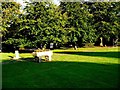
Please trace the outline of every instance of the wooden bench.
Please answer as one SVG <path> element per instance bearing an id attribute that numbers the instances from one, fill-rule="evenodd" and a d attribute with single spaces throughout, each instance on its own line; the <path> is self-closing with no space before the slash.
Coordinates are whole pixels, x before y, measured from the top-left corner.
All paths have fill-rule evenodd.
<path id="1" fill-rule="evenodd" d="M 42 62 L 42 56 L 45 56 L 45 59 L 49 61 L 53 60 L 52 59 L 53 52 L 51 51 L 41 51 L 37 52 L 34 52 L 32 53 L 35 58 L 35 60 L 39 61 L 37 62 Z"/>

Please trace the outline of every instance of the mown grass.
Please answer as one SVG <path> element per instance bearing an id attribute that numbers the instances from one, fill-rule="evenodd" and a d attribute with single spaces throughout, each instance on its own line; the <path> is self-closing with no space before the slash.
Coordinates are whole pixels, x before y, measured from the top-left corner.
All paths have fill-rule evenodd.
<path id="1" fill-rule="evenodd" d="M 12 53 L 1 53 L 2 58 L 2 62 L 5 64 L 2 64 L 2 84 L 3 88 L 117 88 L 118 86 L 119 81 L 118 78 L 118 68 L 119 64 L 120 64 L 118 60 L 120 52 L 119 52 L 117 47 L 112 48 L 108 47 L 103 48 L 99 47 L 95 47 L 97 48 L 80 48 L 77 50 L 70 49 L 62 50 L 53 50 L 54 53 L 52 57 L 52 62 L 46 62 L 38 63 L 33 61 L 33 57 L 31 53 L 23 53 L 19 55 L 22 57 L 22 61 L 14 61 L 9 59 L 11 58 L 10 56 L 14 57 L 14 54 Z"/>

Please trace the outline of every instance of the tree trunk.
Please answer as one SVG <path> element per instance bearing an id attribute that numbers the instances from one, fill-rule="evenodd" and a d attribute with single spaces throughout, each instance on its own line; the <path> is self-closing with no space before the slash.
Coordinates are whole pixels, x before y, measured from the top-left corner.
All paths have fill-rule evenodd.
<path id="1" fill-rule="evenodd" d="M 100 43 L 101 48 L 103 45 L 103 39 L 104 38 L 100 37 L 101 42 Z"/>
<path id="2" fill-rule="evenodd" d="M 74 50 L 77 50 L 77 46 L 75 41 L 74 46 Z"/>
<path id="3" fill-rule="evenodd" d="M 77 46 L 75 44 L 74 49 L 75 50 L 77 50 Z"/>

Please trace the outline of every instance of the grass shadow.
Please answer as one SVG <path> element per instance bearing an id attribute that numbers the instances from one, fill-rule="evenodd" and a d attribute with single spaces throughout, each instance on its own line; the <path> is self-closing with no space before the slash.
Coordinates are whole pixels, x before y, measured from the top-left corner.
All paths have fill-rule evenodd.
<path id="1" fill-rule="evenodd" d="M 31 57 L 29 58 L 20 58 L 20 60 L 24 61 L 35 62 L 39 62 L 33 57 L 34 58 Z M 41 62 L 45 62 L 45 59 L 42 58 L 41 60 L 43 61 Z"/>
<path id="2" fill-rule="evenodd" d="M 119 54 L 120 56 L 120 52 L 86 52 L 76 51 L 78 52 L 74 51 L 73 52 L 71 51 L 63 51 L 61 52 L 56 52 L 54 53 L 67 54 L 77 55 L 90 56 L 94 56 L 105 57 L 116 58 L 120 58 Z"/>
<path id="3" fill-rule="evenodd" d="M 33 62 L 34 60 L 35 62 L 35 59 L 30 57 L 31 58 L 20 58 L 20 60 Z"/>
<path id="4" fill-rule="evenodd" d="M 0 63 L 2 63 L 2 65 L 7 64 L 12 64 L 17 62 L 21 62 L 19 60 L 15 60 L 11 59 L 9 60 L 4 60 Z"/>
<path id="5" fill-rule="evenodd" d="M 11 59 L 15 58 L 12 56 L 7 56 L 10 57 Z"/>
<path id="6" fill-rule="evenodd" d="M 34 57 L 28 57 L 24 58 L 26 57 L 22 57 L 18 59 L 13 59 L 15 58 L 11 56 L 7 56 L 11 58 L 10 59 L 4 60 L 2 60 L 2 64 L 8 64 L 18 62 L 25 62 L 23 61 L 28 62 L 34 62 L 38 63 L 37 59 L 36 61 Z M 42 60 L 41 58 L 42 62 L 46 62 L 46 61 L 43 57 Z"/>
<path id="7" fill-rule="evenodd" d="M 36 63 L 30 62 L 18 62 L 14 64 L 9 64 L 3 65 L 3 77 L 2 75 L 3 81 L 3 88 L 117 88 L 118 86 L 118 64 L 99 64 L 95 63 L 79 62 L 73 62 L 57 61 L 53 61 L 51 62 Z"/>

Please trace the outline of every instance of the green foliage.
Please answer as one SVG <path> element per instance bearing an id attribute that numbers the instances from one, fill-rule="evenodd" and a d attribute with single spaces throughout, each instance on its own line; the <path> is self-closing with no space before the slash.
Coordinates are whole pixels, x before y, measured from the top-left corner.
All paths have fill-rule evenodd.
<path id="1" fill-rule="evenodd" d="M 98 37 L 102 36 L 102 37 L 106 38 L 107 41 L 109 41 L 111 37 L 112 38 L 114 38 L 112 39 L 118 38 L 119 33 L 120 29 L 119 27 L 120 27 L 119 21 L 119 17 L 120 7 L 119 8 L 120 2 L 100 2 L 102 3 L 97 2 L 90 5 L 90 10 L 92 11 L 89 11 L 93 14 L 94 18 L 94 26 L 96 29 L 97 38 Z"/>
<path id="2" fill-rule="evenodd" d="M 21 12 L 20 11 L 20 4 L 19 4 L 15 2 L 2 2 L 1 4 L 2 10 L 1 14 L 2 12 L 2 25 L 1 29 L 4 36 L 6 34 L 4 33 L 10 32 L 9 29 L 13 23 L 16 24 L 19 19 L 18 17 Z"/>
<path id="3" fill-rule="evenodd" d="M 94 47 L 94 43 L 85 43 L 84 47 L 86 48 L 90 47 Z"/>
<path id="4" fill-rule="evenodd" d="M 22 25 L 20 30 L 22 31 L 20 32 L 25 32 L 27 31 L 29 35 L 27 35 L 26 36 L 28 39 L 34 42 L 37 44 L 38 43 L 42 43 L 46 44 L 52 42 L 56 43 L 59 42 L 59 43 L 65 40 L 63 38 L 64 32 L 64 28 L 63 28 L 65 25 L 66 19 L 66 15 L 64 14 L 62 15 L 60 10 L 59 7 L 58 7 L 53 4 L 49 2 L 34 2 L 32 3 L 28 3 L 28 4 L 25 9 L 26 12 L 27 10 L 25 17 L 22 21 L 22 22 L 24 25 L 24 26 Z M 31 37 L 35 37 L 32 39 L 30 37 L 28 38 L 28 36 L 30 36 L 31 34 Z"/>
<path id="5" fill-rule="evenodd" d="M 12 45 L 16 47 L 28 47 L 33 48 L 31 47 L 36 47 L 36 48 L 40 46 L 40 44 L 47 45 L 52 42 L 52 43 L 63 44 L 63 45 L 69 43 L 75 45 L 77 44 L 79 46 L 83 45 L 85 43 L 95 43 L 99 37 L 104 37 L 107 42 L 111 42 L 113 40 L 111 39 L 116 39 L 120 37 L 120 18 L 119 20 L 120 14 L 120 2 L 93 2 L 95 3 L 86 2 L 80 3 L 82 2 L 61 2 L 59 6 L 54 5 L 53 2 L 26 2 L 26 6 L 23 11 L 24 13 L 20 12 L 20 4 L 19 4 L 15 2 L 2 2 L 2 8 L 0 8 L 1 11 L 2 9 L 2 14 L 0 14 L 2 17 L 2 26 L 0 26 L 2 34 L 0 36 L 4 37 L 3 38 L 2 44 Z"/>
<path id="6" fill-rule="evenodd" d="M 95 40 L 95 31 L 92 24 L 93 19 L 93 15 L 91 14 L 90 13 L 88 9 L 88 5 L 84 3 L 85 4 L 78 2 L 61 2 L 60 7 L 61 7 L 63 12 L 67 12 L 68 17 L 67 21 L 66 26 L 68 32 L 68 36 L 67 34 L 69 42 L 74 43 L 78 42 L 79 45 L 79 43 L 82 44 L 80 43 L 94 42 Z"/>
<path id="7" fill-rule="evenodd" d="M 1 2 L 1 6 L 2 20 L 2 24 L 0 28 L 1 28 L 2 43 L 3 48 L 10 49 L 10 48 L 13 49 L 13 47 L 16 47 L 19 45 L 19 38 L 18 40 L 19 36 L 18 38 L 19 34 L 18 32 L 19 30 L 19 24 L 21 12 L 20 11 L 20 7 L 21 5 L 15 2 Z M 12 47 L 8 47 L 8 46 L 12 46 Z M 6 46 L 7 44 L 7 48 Z"/>

